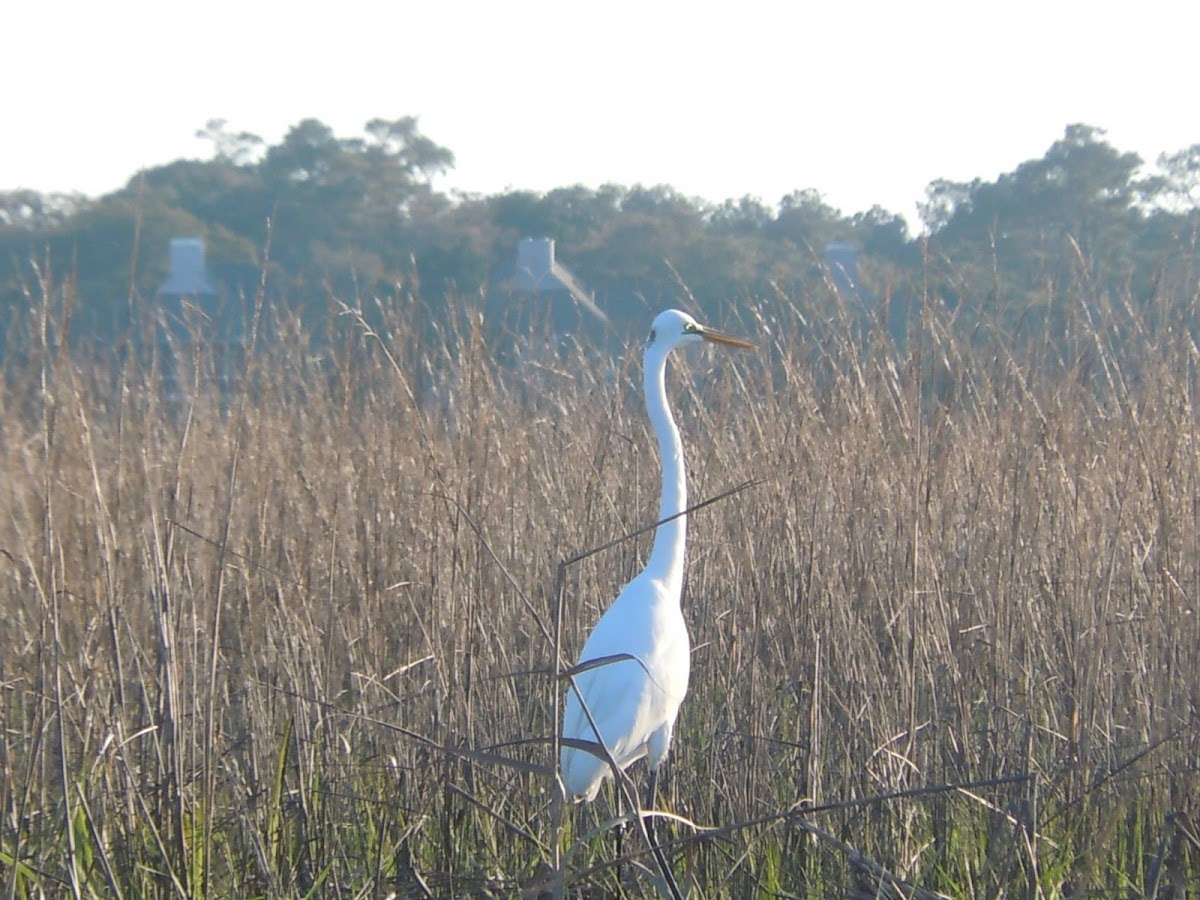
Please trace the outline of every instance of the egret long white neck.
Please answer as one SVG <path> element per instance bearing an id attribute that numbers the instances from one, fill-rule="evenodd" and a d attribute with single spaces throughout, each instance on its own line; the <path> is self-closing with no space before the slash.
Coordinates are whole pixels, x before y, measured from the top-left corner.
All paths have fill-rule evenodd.
<path id="1" fill-rule="evenodd" d="M 659 447 L 662 477 L 659 519 L 662 523 L 657 528 L 646 572 L 652 576 L 682 587 L 686 534 L 686 516 L 681 514 L 687 507 L 686 473 L 681 438 L 667 401 L 665 375 L 668 352 L 652 347 L 646 351 L 644 362 L 644 385 L 647 410 Z"/>

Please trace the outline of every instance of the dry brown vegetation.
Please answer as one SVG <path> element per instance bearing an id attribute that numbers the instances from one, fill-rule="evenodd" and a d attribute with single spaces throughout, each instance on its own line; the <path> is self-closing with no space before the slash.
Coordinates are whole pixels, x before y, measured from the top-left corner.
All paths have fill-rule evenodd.
<path id="1" fill-rule="evenodd" d="M 652 878 L 614 860 L 611 834 L 577 840 L 613 810 L 611 792 L 554 831 L 550 780 L 560 668 L 649 546 L 645 535 L 567 567 L 558 656 L 555 581 L 560 560 L 644 525 L 656 507 L 658 464 L 637 392 L 637 352 L 607 365 L 586 350 L 502 367 L 464 304 L 434 332 L 430 307 L 401 296 L 388 301 L 378 339 L 353 316 L 339 316 L 342 337 L 318 359 L 300 327 L 282 319 L 224 397 L 202 376 L 206 360 L 171 399 L 133 362 L 119 367 L 54 341 L 48 301 L 29 316 L 24 364 L 9 367 L 0 395 L 3 471 L 0 516 L 0 869 L 5 896 L 532 896 L 562 875 L 568 895 L 650 894 Z M 1184 897 L 1200 893 L 1200 454 L 1194 398 L 1199 351 L 1188 334 L 1197 298 L 1139 310 L 1102 298 L 1062 297 L 1063 332 L 1019 339 L 985 322 L 970 329 L 931 300 L 901 347 L 823 298 L 824 312 L 778 297 L 716 324 L 759 341 L 758 356 L 687 355 L 668 376 L 689 456 L 693 501 L 754 478 L 762 482 L 693 514 L 685 605 L 695 647 L 692 686 L 677 729 L 664 807 L 716 831 L 669 826 L 676 876 L 696 896 Z"/>

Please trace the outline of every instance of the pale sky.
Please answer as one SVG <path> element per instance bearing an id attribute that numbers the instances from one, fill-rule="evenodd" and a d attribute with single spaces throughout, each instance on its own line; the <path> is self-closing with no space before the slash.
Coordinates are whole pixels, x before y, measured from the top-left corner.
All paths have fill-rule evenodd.
<path id="1" fill-rule="evenodd" d="M 301 118 L 318 118 L 344 137 L 359 135 L 368 119 L 416 115 L 423 133 L 454 152 L 458 163 L 439 188 L 489 194 L 511 189 L 545 190 L 575 184 L 670 184 L 686 194 L 712 200 L 753 195 L 772 204 L 794 189 L 814 188 L 847 215 L 877 203 L 916 222 L 916 206 L 932 179 L 990 179 L 1044 153 L 1071 122 L 1106 128 L 1111 144 L 1147 159 L 1200 142 L 1200 71 L 1196 67 L 1200 4 L 1183 0 L 1109 4 L 1046 0 L 778 3 L 626 2 L 360 2 L 312 4 L 219 0 L 194 2 L 20 0 L 6 5 L 1 59 L 0 187 L 99 194 L 121 187 L 140 168 L 210 153 L 193 133 L 215 116 L 274 143 Z"/>

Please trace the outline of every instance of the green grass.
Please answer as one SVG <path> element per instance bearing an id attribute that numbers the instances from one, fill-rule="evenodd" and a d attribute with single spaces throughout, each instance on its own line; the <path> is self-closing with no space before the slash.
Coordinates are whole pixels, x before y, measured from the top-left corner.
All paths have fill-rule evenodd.
<path id="1" fill-rule="evenodd" d="M 22 331 L 26 358 L 0 384 L 0 888 L 7 897 L 205 897 L 513 896 L 561 887 L 577 896 L 653 895 L 652 865 L 640 856 L 616 867 L 612 833 L 578 839 L 613 815 L 615 793 L 557 823 L 551 777 L 561 670 L 649 546 L 646 534 L 566 567 L 560 623 L 555 585 L 561 561 L 645 525 L 656 507 L 658 463 L 636 390 L 638 355 L 539 355 L 528 336 L 523 366 L 505 368 L 465 302 L 436 330 L 428 306 L 407 296 L 387 299 L 377 336 L 348 316 L 334 316 L 335 343 L 318 359 L 297 322 L 265 312 L 271 331 L 225 398 L 209 385 L 207 353 L 181 354 L 180 398 L 164 398 L 155 375 L 56 340 L 55 287 L 45 284 Z M 1172 297 L 1139 314 L 1128 300 L 1063 295 L 1065 338 L 1016 336 L 987 322 L 969 329 L 931 300 L 901 347 L 863 324 L 819 291 L 805 300 L 743 305 L 742 321 L 714 323 L 759 340 L 761 353 L 742 357 L 687 356 L 669 374 L 697 501 L 755 478 L 763 481 L 693 515 L 685 606 L 695 648 L 691 691 L 680 716 L 663 806 L 708 830 L 668 826 L 677 877 L 698 897 L 1183 897 L 1200 893 L 1200 624 L 1200 472 L 1192 304 Z"/>

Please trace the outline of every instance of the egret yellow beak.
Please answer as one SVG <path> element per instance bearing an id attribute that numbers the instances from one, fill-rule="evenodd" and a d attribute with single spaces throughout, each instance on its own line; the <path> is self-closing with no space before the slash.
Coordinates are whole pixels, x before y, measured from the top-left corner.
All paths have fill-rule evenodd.
<path id="1" fill-rule="evenodd" d="M 705 341 L 741 349 L 755 349 L 756 345 L 750 342 L 734 336 L 703 326 L 699 333 Z"/>

